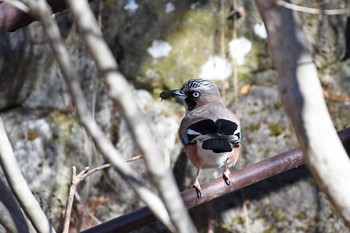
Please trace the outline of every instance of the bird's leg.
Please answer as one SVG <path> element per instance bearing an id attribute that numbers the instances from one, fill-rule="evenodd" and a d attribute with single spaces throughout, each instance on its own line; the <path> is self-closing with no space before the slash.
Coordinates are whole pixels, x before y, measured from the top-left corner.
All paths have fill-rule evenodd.
<path id="1" fill-rule="evenodd" d="M 227 185 L 231 185 L 229 184 L 231 183 L 229 179 L 230 171 L 228 168 L 228 166 L 226 162 L 225 162 L 224 166 L 223 177 L 224 180 Z"/>
<path id="2" fill-rule="evenodd" d="M 196 191 L 198 199 L 199 198 L 201 197 L 201 187 L 199 181 L 198 181 L 200 170 L 201 169 L 197 168 L 197 171 L 195 179 L 193 184 L 192 187 L 194 187 Z"/>

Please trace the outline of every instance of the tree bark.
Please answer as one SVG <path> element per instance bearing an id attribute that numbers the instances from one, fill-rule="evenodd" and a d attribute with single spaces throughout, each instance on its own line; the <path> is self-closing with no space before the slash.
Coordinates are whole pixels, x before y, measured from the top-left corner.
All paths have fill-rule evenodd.
<path id="1" fill-rule="evenodd" d="M 309 43 L 304 35 L 300 21 L 297 15 L 289 9 L 284 8 L 275 4 L 273 0 L 256 0 L 257 5 L 266 27 L 268 34 L 268 40 L 272 56 L 272 60 L 280 78 L 279 86 L 282 102 L 289 116 L 297 135 L 300 144 L 305 156 L 308 165 L 318 185 L 331 201 L 337 211 L 343 219 L 346 225 L 350 228 L 350 187 L 349 183 L 350 179 L 350 161 L 337 135 L 326 106 L 316 68 L 309 47 Z"/>

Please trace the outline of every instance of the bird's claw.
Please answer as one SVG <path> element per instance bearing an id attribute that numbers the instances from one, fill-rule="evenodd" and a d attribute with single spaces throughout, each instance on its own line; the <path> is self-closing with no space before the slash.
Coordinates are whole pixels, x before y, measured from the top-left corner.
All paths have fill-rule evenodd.
<path id="1" fill-rule="evenodd" d="M 193 187 L 194 187 L 198 198 L 202 197 L 201 196 L 201 187 L 198 181 L 198 179 L 196 179 L 193 185 Z"/>
<path id="2" fill-rule="evenodd" d="M 229 170 L 225 168 L 223 175 L 223 178 L 226 184 L 229 185 L 231 184 L 231 182 L 229 178 L 230 174 L 230 171 Z"/>
<path id="3" fill-rule="evenodd" d="M 231 183 L 230 178 L 229 180 L 229 176 L 228 178 L 224 173 L 223 178 L 224 180 L 227 185 L 230 185 Z"/>
<path id="4" fill-rule="evenodd" d="M 201 198 L 201 189 L 199 189 L 199 188 L 194 186 L 197 196 L 197 198 Z"/>

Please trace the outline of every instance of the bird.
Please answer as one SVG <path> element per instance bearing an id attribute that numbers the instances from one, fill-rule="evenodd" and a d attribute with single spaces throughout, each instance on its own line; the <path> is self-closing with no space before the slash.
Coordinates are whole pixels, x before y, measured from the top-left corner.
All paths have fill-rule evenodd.
<path id="1" fill-rule="evenodd" d="M 225 107 L 218 88 L 212 81 L 198 78 L 194 78 L 185 82 L 180 89 L 170 90 L 166 90 L 160 93 L 161 99 L 175 98 L 183 103 L 186 109 L 186 114 L 180 124 L 178 133 L 184 148 L 184 151 L 188 158 L 197 170 L 195 178 L 192 187 L 195 188 L 198 198 L 201 198 L 201 187 L 198 179 L 201 170 L 211 168 L 219 168 L 223 167 L 223 179 L 227 185 L 230 185 L 229 175 L 230 175 L 229 167 L 234 166 L 239 158 L 241 137 L 240 121 L 234 113 Z"/>

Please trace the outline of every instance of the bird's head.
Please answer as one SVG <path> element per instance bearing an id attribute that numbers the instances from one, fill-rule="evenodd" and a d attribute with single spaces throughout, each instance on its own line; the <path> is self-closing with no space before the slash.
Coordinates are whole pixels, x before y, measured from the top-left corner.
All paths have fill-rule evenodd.
<path id="1" fill-rule="evenodd" d="M 201 79 L 191 79 L 183 84 L 183 86 L 179 89 L 164 91 L 160 94 L 161 99 L 165 99 L 173 97 L 183 102 L 186 106 L 187 113 L 198 107 L 200 107 L 210 103 L 222 104 L 220 93 L 216 85 L 212 82 L 207 80 Z"/>

